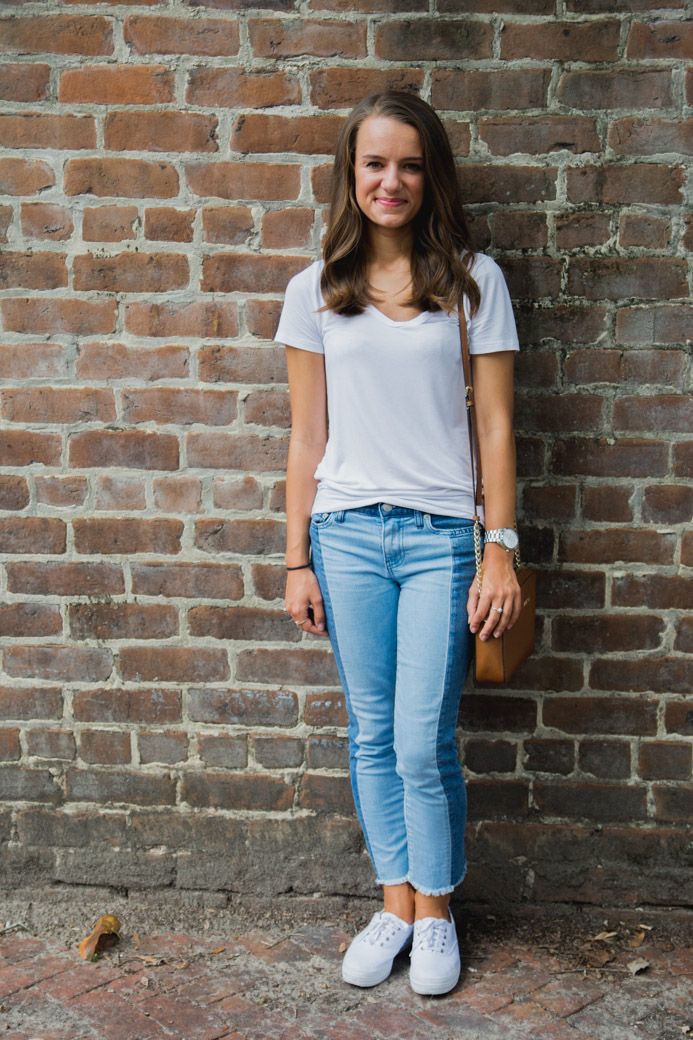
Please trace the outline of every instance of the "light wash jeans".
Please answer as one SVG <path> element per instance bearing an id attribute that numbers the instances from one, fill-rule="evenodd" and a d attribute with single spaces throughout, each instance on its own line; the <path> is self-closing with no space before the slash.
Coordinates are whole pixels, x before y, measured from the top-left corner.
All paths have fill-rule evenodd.
<path id="1" fill-rule="evenodd" d="M 424 513 L 412 508 L 381 503 L 312 515 L 310 526 L 313 568 L 323 596 L 327 628 L 346 699 L 349 722 L 350 777 L 356 810 L 378 885 L 409 883 L 423 895 L 449 894 L 466 874 L 464 834 L 467 812 L 466 787 L 456 748 L 455 733 L 461 693 L 474 647 L 466 607 L 468 591 L 474 578 L 473 523 L 470 519 Z"/>

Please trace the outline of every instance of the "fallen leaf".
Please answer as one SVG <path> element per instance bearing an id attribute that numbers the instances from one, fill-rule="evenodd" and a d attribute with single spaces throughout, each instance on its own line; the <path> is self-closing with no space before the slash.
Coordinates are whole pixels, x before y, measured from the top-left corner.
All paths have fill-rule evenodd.
<path id="1" fill-rule="evenodd" d="M 603 931 L 594 936 L 592 941 L 607 941 L 617 936 L 619 932 L 613 931 Z"/>
<path id="2" fill-rule="evenodd" d="M 652 931 L 654 927 L 643 923 L 638 923 L 637 927 L 641 929 L 643 929 L 647 931 Z M 691 1027 L 687 1027 L 685 1028 L 689 1028 Z"/>
<path id="3" fill-rule="evenodd" d="M 338 950 L 339 953 L 343 953 L 345 952 L 347 948 L 347 944 L 346 942 L 342 942 L 339 947 Z"/>
<path id="4" fill-rule="evenodd" d="M 184 960 L 184 961 L 177 962 L 172 965 L 173 968 L 177 970 L 182 970 L 189 966 L 189 962 Z"/>
<path id="5" fill-rule="evenodd" d="M 641 931 L 632 936 L 627 945 L 632 948 L 636 948 L 641 946 L 645 939 L 646 935 L 645 931 Z"/>
<path id="6" fill-rule="evenodd" d="M 158 966 L 162 964 L 166 963 L 164 958 L 156 956 L 150 955 L 135 955 L 136 959 L 140 960 L 145 964 L 152 966 Z"/>
<path id="7" fill-rule="evenodd" d="M 211 951 L 211 955 L 216 955 L 220 954 L 224 952 L 226 948 L 225 946 L 220 946 Z"/>
<path id="8" fill-rule="evenodd" d="M 91 933 L 80 942 L 79 949 L 80 956 L 86 960 L 96 960 L 100 952 L 117 942 L 119 937 L 120 921 L 115 915 L 105 914 L 100 917 L 94 926 Z"/>
<path id="9" fill-rule="evenodd" d="M 629 971 L 634 975 L 646 969 L 650 966 L 650 962 L 642 958 L 637 959 L 629 962 L 627 966 Z"/>

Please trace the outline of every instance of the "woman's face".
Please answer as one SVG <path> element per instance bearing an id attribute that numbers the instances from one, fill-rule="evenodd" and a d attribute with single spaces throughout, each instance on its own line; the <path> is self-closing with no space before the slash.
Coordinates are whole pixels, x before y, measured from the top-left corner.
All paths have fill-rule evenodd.
<path id="1" fill-rule="evenodd" d="M 367 219 L 380 227 L 394 229 L 401 228 L 410 222 L 420 210 L 424 196 L 424 176 L 423 152 L 418 131 L 413 127 L 391 117 L 374 115 L 366 118 L 357 132 L 355 152 L 355 191 L 357 203 Z"/>

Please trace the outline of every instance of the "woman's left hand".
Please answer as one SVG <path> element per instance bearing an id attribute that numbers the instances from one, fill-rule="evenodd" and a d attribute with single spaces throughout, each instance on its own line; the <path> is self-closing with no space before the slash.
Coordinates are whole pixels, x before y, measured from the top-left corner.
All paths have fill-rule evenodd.
<path id="1" fill-rule="evenodd" d="M 497 639 L 518 620 L 521 609 L 521 590 L 515 574 L 512 554 L 503 548 L 492 543 L 484 547 L 481 594 L 479 593 L 476 576 L 470 586 L 467 605 L 470 629 L 473 634 L 480 630 L 479 635 L 482 640 L 488 639 L 492 634 Z"/>

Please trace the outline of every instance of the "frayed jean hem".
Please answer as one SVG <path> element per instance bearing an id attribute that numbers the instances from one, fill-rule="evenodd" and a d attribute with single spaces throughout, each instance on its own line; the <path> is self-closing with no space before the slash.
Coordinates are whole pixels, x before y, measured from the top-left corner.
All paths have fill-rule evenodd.
<path id="1" fill-rule="evenodd" d="M 408 883 L 418 892 L 423 895 L 431 897 L 437 897 L 453 893 L 455 889 L 464 879 L 467 872 L 466 867 L 461 876 L 453 885 L 435 889 L 423 887 L 416 884 L 409 875 L 400 878 L 392 881 L 383 881 L 377 878 L 375 883 L 383 885 L 396 885 Z"/>

